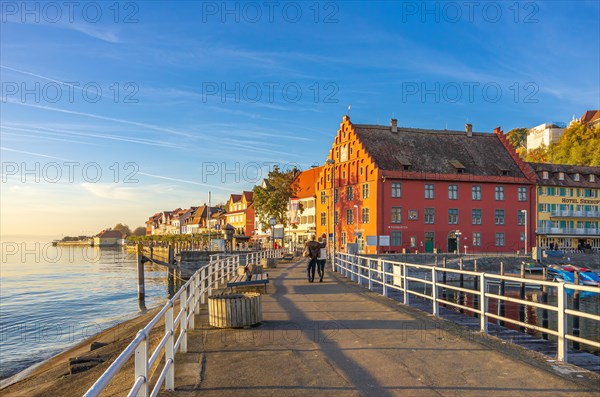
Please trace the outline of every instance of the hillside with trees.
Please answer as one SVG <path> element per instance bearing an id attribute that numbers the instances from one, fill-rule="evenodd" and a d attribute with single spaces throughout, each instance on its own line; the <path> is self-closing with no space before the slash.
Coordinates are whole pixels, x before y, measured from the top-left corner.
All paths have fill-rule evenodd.
<path id="1" fill-rule="evenodd" d="M 507 138 L 514 147 L 519 155 L 526 161 L 591 166 L 600 166 L 600 123 L 593 127 L 577 122 L 572 122 L 564 131 L 559 142 L 551 145 L 547 147 L 543 145 L 533 150 L 527 151 L 526 145 L 528 130 L 525 128 L 517 128 L 512 130 L 507 133 Z"/>

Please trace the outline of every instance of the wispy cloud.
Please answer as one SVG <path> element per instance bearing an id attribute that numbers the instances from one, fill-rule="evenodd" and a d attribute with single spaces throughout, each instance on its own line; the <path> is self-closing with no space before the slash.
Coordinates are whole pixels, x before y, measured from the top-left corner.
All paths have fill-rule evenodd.
<path id="1" fill-rule="evenodd" d="M 53 159 L 66 161 L 70 161 L 70 160 L 63 158 L 60 157 L 33 152 L 20 150 L 4 147 L 0 147 L 0 150 L 5 151 L 12 152 L 29 155 L 40 157 Z"/>
<path id="2" fill-rule="evenodd" d="M 134 187 L 128 187 L 112 183 L 83 183 L 79 185 L 93 195 L 100 198 L 114 200 L 133 200 L 140 199 L 148 193 L 146 189 L 141 189 Z"/>
<path id="3" fill-rule="evenodd" d="M 180 136 L 191 138 L 207 138 L 202 136 L 190 134 L 172 129 L 149 124 L 128 120 L 110 117 L 83 112 L 74 111 L 65 109 L 42 105 L 38 105 L 19 101 L 10 98 L 2 97 L 2 101 L 18 105 L 56 112 L 74 115 L 108 121 L 131 125 Z"/>
<path id="4" fill-rule="evenodd" d="M 143 172 L 138 172 L 137 174 L 159 179 L 187 184 L 205 187 L 227 191 L 231 191 L 232 190 L 221 185 L 212 185 L 184 179 L 165 176 L 154 174 L 147 173 Z"/>

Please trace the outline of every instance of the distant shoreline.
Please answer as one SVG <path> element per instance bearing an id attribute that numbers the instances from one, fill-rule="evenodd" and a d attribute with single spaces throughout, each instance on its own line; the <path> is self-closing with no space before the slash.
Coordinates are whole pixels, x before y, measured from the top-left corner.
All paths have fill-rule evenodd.
<path id="1" fill-rule="evenodd" d="M 89 241 L 85 241 L 81 240 L 83 241 L 61 241 L 53 242 L 53 245 L 60 246 L 91 246 L 90 242 Z"/>

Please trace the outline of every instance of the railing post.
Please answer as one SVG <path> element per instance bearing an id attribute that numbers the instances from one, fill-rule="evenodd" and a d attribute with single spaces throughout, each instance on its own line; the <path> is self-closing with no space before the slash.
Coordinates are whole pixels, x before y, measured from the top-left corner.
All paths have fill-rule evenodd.
<path id="1" fill-rule="evenodd" d="M 142 386 L 137 393 L 137 397 L 144 397 L 148 396 L 149 392 L 148 365 L 148 335 L 144 335 L 144 338 L 140 344 L 135 351 L 135 382 L 138 378 L 142 377 L 144 378 L 144 382 Z"/>
<path id="2" fill-rule="evenodd" d="M 405 305 L 409 305 L 408 283 L 407 276 L 407 268 L 406 263 L 402 263 L 403 286 L 403 292 L 404 296 L 403 298 L 403 302 Z"/>
<path id="3" fill-rule="evenodd" d="M 433 266 L 431 270 L 432 274 L 432 314 L 437 317 L 439 316 L 439 306 L 438 302 L 437 283 L 437 275 L 436 268 L 434 267 Z"/>
<path id="4" fill-rule="evenodd" d="M 479 276 L 480 282 L 479 290 L 480 295 L 479 297 L 480 305 L 479 303 L 480 309 L 480 332 L 487 334 L 488 332 L 488 324 L 487 320 L 486 315 L 488 308 L 488 303 L 485 295 L 486 293 L 486 280 L 485 273 L 481 273 L 480 278 Z"/>
<path id="5" fill-rule="evenodd" d="M 368 286 L 369 290 L 372 290 L 373 288 L 373 278 L 372 265 L 372 261 L 369 257 L 369 259 L 367 259 L 368 269 Z"/>
<path id="6" fill-rule="evenodd" d="M 382 285 L 383 295 L 387 297 L 388 296 L 387 283 L 386 265 L 384 261 L 380 258 L 378 258 L 378 266 L 382 273 L 383 281 Z"/>
<path id="7" fill-rule="evenodd" d="M 167 375 L 165 381 L 165 389 L 172 392 L 175 388 L 174 373 L 175 360 L 174 343 L 174 311 L 172 301 L 171 305 L 165 314 L 165 333 L 169 335 L 166 342 L 165 347 L 165 362 L 172 361 L 171 365 L 167 372 Z"/>
<path id="8" fill-rule="evenodd" d="M 193 301 L 194 303 L 194 312 L 197 316 L 200 312 L 200 272 L 197 272 L 194 277 L 195 279 L 194 295 L 195 297 Z"/>
<path id="9" fill-rule="evenodd" d="M 207 286 L 208 295 L 209 297 L 212 293 L 212 285 L 214 273 L 214 263 L 212 262 L 207 265 Z"/>
<path id="10" fill-rule="evenodd" d="M 190 303 L 192 305 L 188 307 L 187 313 L 195 313 L 195 278 L 193 278 L 191 283 L 190 284 L 190 292 L 189 294 L 192 298 Z M 188 328 L 190 329 L 194 329 L 195 327 L 195 317 L 196 316 L 192 315 L 188 323 Z"/>
<path id="11" fill-rule="evenodd" d="M 208 266 L 206 266 L 201 269 L 201 279 L 200 277 L 201 287 L 200 298 L 201 304 L 205 304 L 206 302 L 206 282 L 207 270 Z"/>
<path id="12" fill-rule="evenodd" d="M 557 361 L 563 362 L 567 362 L 567 351 L 568 345 L 566 337 L 567 327 L 567 316 L 565 312 L 567 299 L 566 294 L 565 284 L 563 282 L 559 282 L 557 290 L 558 296 L 557 295 L 558 300 L 557 309 L 558 319 L 557 330 L 558 334 L 557 341 Z"/>
<path id="13" fill-rule="evenodd" d="M 185 287 L 180 296 L 180 309 L 181 313 L 180 320 L 180 333 L 183 334 L 182 339 L 180 345 L 180 350 L 183 354 L 187 352 L 187 317 L 188 313 L 187 306 L 187 290 Z"/>

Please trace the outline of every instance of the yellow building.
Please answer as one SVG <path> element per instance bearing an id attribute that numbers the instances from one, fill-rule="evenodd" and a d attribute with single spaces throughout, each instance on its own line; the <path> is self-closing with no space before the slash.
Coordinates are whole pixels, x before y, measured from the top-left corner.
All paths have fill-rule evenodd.
<path id="1" fill-rule="evenodd" d="M 253 235 L 255 220 L 254 207 L 252 206 L 253 198 L 253 192 L 245 191 L 241 194 L 231 194 L 227 204 L 227 212 L 224 216 L 227 218 L 226 223 L 234 227 L 235 229 L 234 238 L 239 239 L 248 239 Z"/>
<path id="2" fill-rule="evenodd" d="M 593 167 L 537 163 L 529 163 L 536 173 L 537 183 L 536 246 L 544 250 L 556 249 L 568 252 L 573 252 L 585 250 L 600 251 L 600 167 Z"/>

